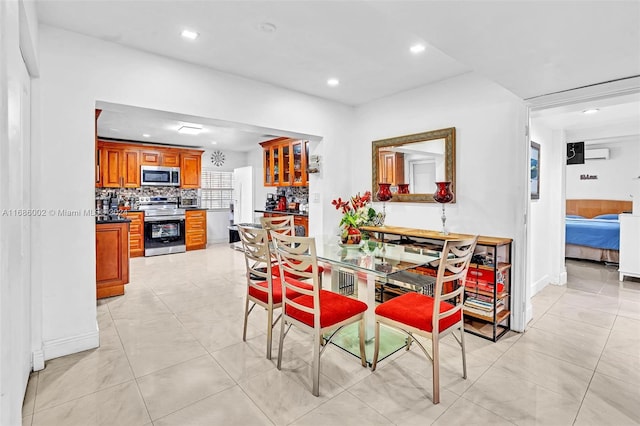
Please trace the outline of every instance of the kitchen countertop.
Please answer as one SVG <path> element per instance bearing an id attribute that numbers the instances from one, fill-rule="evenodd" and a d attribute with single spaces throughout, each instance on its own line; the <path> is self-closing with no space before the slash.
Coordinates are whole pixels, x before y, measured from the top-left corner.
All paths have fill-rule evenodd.
<path id="1" fill-rule="evenodd" d="M 124 223 L 130 223 L 131 219 L 119 217 L 103 219 L 96 217 L 96 224 L 103 224 Z"/>
<path id="2" fill-rule="evenodd" d="M 257 209 L 253 212 L 260 213 L 269 213 L 287 215 L 292 215 L 308 217 L 308 213 L 305 212 L 301 212 L 297 210 L 259 210 Z"/>

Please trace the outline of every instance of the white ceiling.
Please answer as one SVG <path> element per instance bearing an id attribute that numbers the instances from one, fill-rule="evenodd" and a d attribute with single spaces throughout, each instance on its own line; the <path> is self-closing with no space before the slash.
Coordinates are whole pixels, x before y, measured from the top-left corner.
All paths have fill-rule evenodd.
<path id="1" fill-rule="evenodd" d="M 91 36 L 257 80 L 350 105 L 356 105 L 471 71 L 479 73 L 503 86 L 523 99 L 622 78 L 640 75 L 640 2 L 636 1 L 406 1 L 295 1 L 79 0 L 37 0 L 37 9 L 41 22 Z M 190 43 L 178 35 L 185 26 L 202 34 Z M 419 42 L 428 47 L 420 56 L 411 54 L 408 47 Z M 112 120 L 108 128 L 99 122 L 99 131 L 126 126 Z M 339 87 L 327 87 L 326 82 L 331 76 L 340 79 Z M 275 24 L 276 31 L 271 33 L 260 30 L 263 23 Z M 107 114 L 99 120 L 117 119 Z"/>

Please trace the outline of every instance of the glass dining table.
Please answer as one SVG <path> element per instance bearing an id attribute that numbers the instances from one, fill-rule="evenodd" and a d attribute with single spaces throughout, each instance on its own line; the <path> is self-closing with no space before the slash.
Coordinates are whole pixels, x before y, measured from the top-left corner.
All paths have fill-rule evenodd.
<path id="1" fill-rule="evenodd" d="M 316 239 L 317 262 L 329 265 L 331 270 L 331 290 L 342 294 L 353 295 L 367 304 L 368 308 L 365 314 L 365 336 L 367 359 L 370 363 L 373 355 L 373 342 L 375 331 L 375 310 L 378 293 L 382 297 L 381 289 L 388 285 L 432 295 L 435 277 L 415 272 L 423 266 L 435 266 L 439 257 L 439 252 L 430 250 L 374 241 L 365 241 L 355 246 L 339 244 L 335 241 Z M 381 331 L 380 360 L 406 345 L 406 335 L 383 327 Z M 357 326 L 353 325 L 334 337 L 331 342 L 359 357 Z"/>

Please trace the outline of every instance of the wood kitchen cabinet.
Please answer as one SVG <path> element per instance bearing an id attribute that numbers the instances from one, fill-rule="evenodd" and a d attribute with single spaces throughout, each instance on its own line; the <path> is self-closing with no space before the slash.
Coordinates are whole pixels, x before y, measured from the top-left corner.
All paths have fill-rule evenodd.
<path id="1" fill-rule="evenodd" d="M 206 248 L 207 241 L 206 210 L 186 210 L 185 229 L 186 251 L 193 250 L 202 249 Z"/>
<path id="2" fill-rule="evenodd" d="M 129 232 L 129 250 L 131 258 L 144 256 L 144 212 L 127 212 L 126 217 L 131 220 Z"/>
<path id="3" fill-rule="evenodd" d="M 404 171 L 404 154 L 380 150 L 379 165 L 378 169 L 380 174 L 380 182 L 389 183 L 392 185 L 405 184 Z"/>
<path id="4" fill-rule="evenodd" d="M 117 146 L 117 144 L 102 144 L 99 151 L 100 168 L 102 187 L 118 187 L 133 188 L 140 187 L 140 172 L 139 151 L 133 148 Z"/>
<path id="5" fill-rule="evenodd" d="M 98 299 L 108 297 L 124 294 L 124 285 L 129 282 L 129 222 L 117 222 L 115 223 L 106 223 L 96 224 L 96 295 Z"/>
<path id="6" fill-rule="evenodd" d="M 180 188 L 200 188 L 201 162 L 202 151 L 184 151 L 180 153 L 181 181 Z"/>
<path id="7" fill-rule="evenodd" d="M 143 144 L 135 144 L 113 141 L 97 140 L 96 155 L 96 187 L 127 188 L 140 187 L 141 180 L 140 171 L 140 165 L 149 165 L 181 168 L 181 188 L 200 188 L 201 162 L 202 150 L 182 149 Z"/>
<path id="8" fill-rule="evenodd" d="M 143 149 L 140 152 L 140 165 L 147 165 L 171 167 L 180 167 L 180 152 L 172 152 L 177 150 L 170 149 L 165 150 Z"/>
<path id="9" fill-rule="evenodd" d="M 308 179 L 307 164 L 308 142 L 303 140 L 295 140 L 283 137 L 260 143 L 263 149 L 263 182 L 264 186 L 306 186 Z"/>

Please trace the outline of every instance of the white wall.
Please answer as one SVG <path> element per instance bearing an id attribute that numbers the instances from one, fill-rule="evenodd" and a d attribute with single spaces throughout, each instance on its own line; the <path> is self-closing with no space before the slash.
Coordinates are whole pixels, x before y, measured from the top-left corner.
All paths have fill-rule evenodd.
<path id="1" fill-rule="evenodd" d="M 357 134 L 354 144 L 348 146 L 346 152 L 353 164 L 363 164 L 344 172 L 351 182 L 347 190 L 325 186 L 329 199 L 348 196 L 371 188 L 371 142 L 375 140 L 450 127 L 456 127 L 456 203 L 446 205 L 447 227 L 451 232 L 467 233 L 514 238 L 515 267 L 513 279 L 514 299 L 525 299 L 524 250 L 524 214 L 526 210 L 526 201 L 522 194 L 527 191 L 525 176 L 527 172 L 528 143 L 525 147 L 525 107 L 521 100 L 503 88 L 473 73 L 454 78 L 372 102 L 357 109 Z M 440 230 L 440 205 L 429 203 L 387 203 L 387 224 Z M 339 213 L 331 212 L 335 224 L 339 219 Z"/>
<path id="2" fill-rule="evenodd" d="M 636 136 L 635 140 L 622 142 L 613 140 L 609 143 L 603 144 L 593 144 L 585 145 L 585 149 L 595 149 L 608 148 L 610 153 L 609 160 L 585 160 L 585 164 L 567 165 L 566 178 L 566 193 L 567 199 L 592 199 L 625 200 L 631 201 L 631 195 L 634 190 L 634 183 L 631 179 L 640 176 L 640 136 Z M 581 180 L 580 175 L 594 175 L 598 178 L 594 180 Z"/>
<path id="3" fill-rule="evenodd" d="M 0 147 L 0 425 L 21 424 L 22 402 L 32 364 L 32 336 L 37 333 L 38 317 L 31 314 L 32 306 L 37 306 L 38 296 L 33 294 L 31 280 L 32 247 L 31 242 L 31 186 L 30 171 L 32 158 L 31 153 L 31 86 L 30 75 L 24 57 L 28 57 L 30 71 L 37 75 L 37 62 L 33 59 L 38 47 L 34 43 L 34 28 L 28 24 L 36 21 L 32 5 L 15 1 L 0 3 L 0 51 L 3 55 L 0 64 Z"/>
<path id="4" fill-rule="evenodd" d="M 45 208 L 92 209 L 94 202 L 93 173 L 94 157 L 93 148 L 94 108 L 96 100 L 213 118 L 306 134 L 323 135 L 323 141 L 320 148 L 338 168 L 346 161 L 338 147 L 350 142 L 353 108 L 204 68 L 138 51 L 42 25 L 40 30 L 41 94 L 40 100 L 42 140 L 38 148 L 46 161 L 33 175 L 43 190 L 38 203 Z M 47 359 L 95 346 L 98 335 L 96 326 L 94 222 L 92 217 L 45 218 L 37 242 L 42 248 L 43 310 L 45 355 Z M 324 202 L 311 206 L 311 232 L 322 228 L 322 209 L 331 206 Z M 344 186 L 341 176 L 326 176 L 329 185 Z"/>
<path id="5" fill-rule="evenodd" d="M 530 202 L 529 220 L 528 272 L 531 285 L 531 295 L 534 295 L 550 283 L 559 284 L 566 282 L 566 274 L 564 264 L 564 197 L 563 193 L 564 153 L 564 132 L 551 130 L 533 120 L 531 124 L 531 140 L 540 144 L 540 198 Z M 529 318 L 539 313 L 531 312 Z"/>

